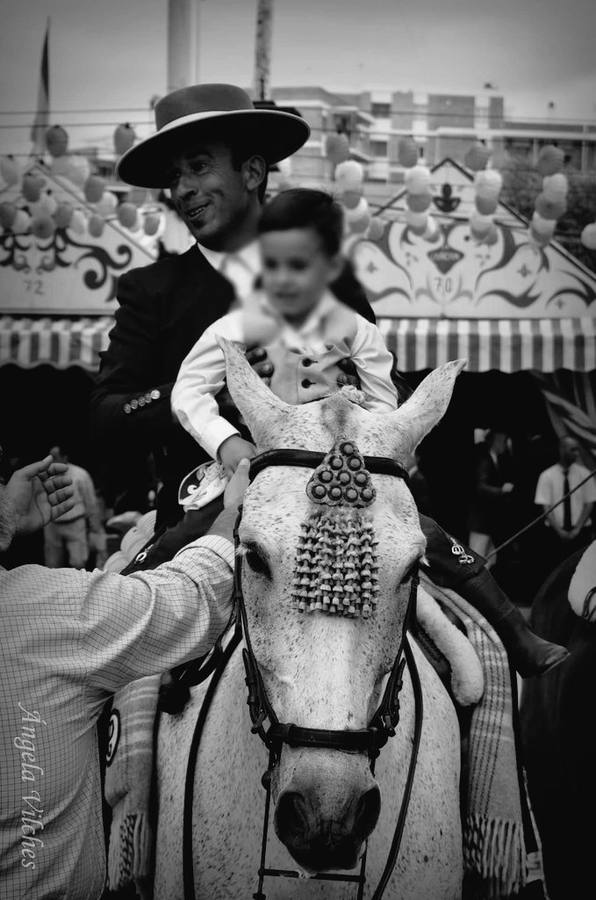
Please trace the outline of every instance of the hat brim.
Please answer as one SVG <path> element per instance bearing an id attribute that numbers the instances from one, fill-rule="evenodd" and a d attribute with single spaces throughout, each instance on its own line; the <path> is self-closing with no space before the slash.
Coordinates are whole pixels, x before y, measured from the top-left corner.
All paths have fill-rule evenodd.
<path id="1" fill-rule="evenodd" d="M 304 144 L 311 131 L 305 120 L 298 116 L 277 110 L 250 109 L 219 112 L 199 113 L 183 117 L 165 125 L 161 130 L 132 147 L 122 155 L 117 164 L 116 173 L 119 179 L 133 186 L 152 188 L 169 188 L 168 173 L 173 157 L 189 147 L 189 141 L 208 134 L 211 139 L 217 139 L 217 129 L 219 125 L 232 126 L 240 142 L 246 143 L 257 154 L 262 156 L 269 166 L 292 155 Z"/>

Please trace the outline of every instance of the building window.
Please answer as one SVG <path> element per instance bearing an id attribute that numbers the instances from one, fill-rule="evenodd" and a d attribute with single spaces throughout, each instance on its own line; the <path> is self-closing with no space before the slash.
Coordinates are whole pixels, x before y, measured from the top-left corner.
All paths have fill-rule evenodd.
<path id="1" fill-rule="evenodd" d="M 370 150 L 371 154 L 375 157 L 386 158 L 388 155 L 388 142 L 385 140 L 370 140 Z"/>
<path id="2" fill-rule="evenodd" d="M 371 113 L 374 117 L 385 118 L 390 117 L 391 113 L 391 104 L 388 102 L 371 102 Z"/>

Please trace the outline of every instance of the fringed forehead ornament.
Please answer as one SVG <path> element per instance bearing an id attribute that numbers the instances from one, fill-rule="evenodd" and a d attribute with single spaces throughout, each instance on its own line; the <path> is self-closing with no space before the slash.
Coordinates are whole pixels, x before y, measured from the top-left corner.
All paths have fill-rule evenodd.
<path id="1" fill-rule="evenodd" d="M 302 612 L 317 610 L 350 617 L 360 615 L 368 617 L 376 605 L 378 593 L 378 570 L 375 539 L 372 518 L 363 511 L 375 501 L 376 493 L 362 456 L 354 442 L 340 439 L 332 448 L 314 472 L 307 485 L 306 493 L 316 508 L 301 525 L 301 529 L 294 573 L 292 600 L 295 607 Z"/>

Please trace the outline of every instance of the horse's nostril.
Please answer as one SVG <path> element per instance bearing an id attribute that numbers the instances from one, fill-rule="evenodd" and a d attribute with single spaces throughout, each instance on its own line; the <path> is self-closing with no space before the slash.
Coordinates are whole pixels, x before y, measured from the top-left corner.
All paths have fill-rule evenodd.
<path id="1" fill-rule="evenodd" d="M 366 838 L 373 830 L 377 822 L 381 805 L 379 788 L 375 785 L 363 794 L 358 802 L 356 811 L 354 824 L 356 833 L 363 838 Z"/>
<path id="2" fill-rule="evenodd" d="M 304 797 L 298 792 L 289 791 L 281 795 L 277 805 L 276 820 L 280 834 L 287 836 L 292 834 L 303 833 L 308 830 L 308 815 Z"/>

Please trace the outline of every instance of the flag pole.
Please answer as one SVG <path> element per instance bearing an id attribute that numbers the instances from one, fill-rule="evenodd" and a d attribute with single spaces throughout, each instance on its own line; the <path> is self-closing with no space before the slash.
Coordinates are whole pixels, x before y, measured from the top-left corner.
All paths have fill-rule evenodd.
<path id="1" fill-rule="evenodd" d="M 36 113 L 31 130 L 32 147 L 29 156 L 35 156 L 43 153 L 45 148 L 45 134 L 49 125 L 50 103 L 50 85 L 49 52 L 50 17 L 47 17 L 45 35 L 42 47 L 42 51 Z"/>

